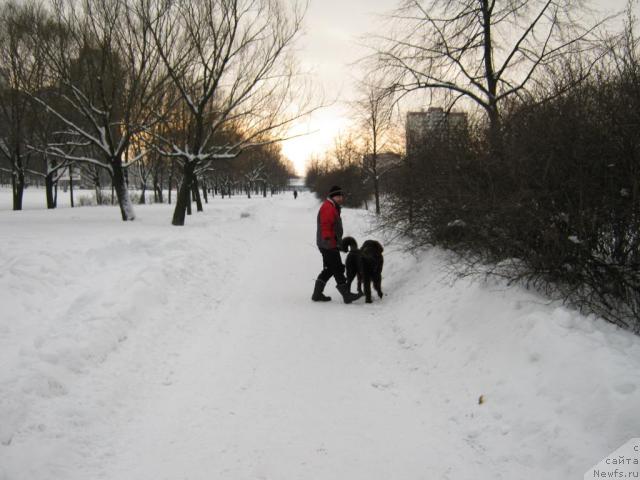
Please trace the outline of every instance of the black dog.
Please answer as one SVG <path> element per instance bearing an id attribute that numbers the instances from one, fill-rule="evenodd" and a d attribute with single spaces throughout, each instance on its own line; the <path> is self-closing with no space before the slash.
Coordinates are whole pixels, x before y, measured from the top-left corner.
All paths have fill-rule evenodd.
<path id="1" fill-rule="evenodd" d="M 352 237 L 345 237 L 342 241 L 342 250 L 348 253 L 346 260 L 347 283 L 350 288 L 353 281 L 357 276 L 358 286 L 358 293 L 362 294 L 362 283 L 364 283 L 364 292 L 366 299 L 366 303 L 372 303 L 371 292 L 371 282 L 373 282 L 374 287 L 377 292 L 379 297 L 382 298 L 383 294 L 381 287 L 381 274 L 384 262 L 383 255 L 383 248 L 381 244 L 374 240 L 366 240 L 360 249 L 358 249 L 356 240 Z"/>

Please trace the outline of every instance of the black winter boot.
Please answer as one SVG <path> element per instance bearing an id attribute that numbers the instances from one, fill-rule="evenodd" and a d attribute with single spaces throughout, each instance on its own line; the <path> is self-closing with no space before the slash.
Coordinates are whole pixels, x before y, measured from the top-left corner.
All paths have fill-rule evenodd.
<path id="1" fill-rule="evenodd" d="M 362 296 L 362 294 L 358 294 L 352 293 L 349 291 L 349 287 L 346 283 L 344 284 L 338 284 L 336 287 L 341 294 L 343 298 L 345 304 L 349 304 L 358 299 Z"/>
<path id="2" fill-rule="evenodd" d="M 323 302 L 330 301 L 331 297 L 324 295 L 323 293 L 326 283 L 321 280 L 317 279 L 315 283 L 314 291 L 311 298 L 314 301 L 319 301 Z"/>

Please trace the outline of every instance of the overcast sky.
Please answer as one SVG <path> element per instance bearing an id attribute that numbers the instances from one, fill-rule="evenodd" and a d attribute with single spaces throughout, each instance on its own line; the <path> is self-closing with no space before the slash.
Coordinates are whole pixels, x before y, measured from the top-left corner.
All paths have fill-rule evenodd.
<path id="1" fill-rule="evenodd" d="M 343 103 L 354 97 L 353 79 L 358 75 L 353 63 L 369 52 L 360 45 L 363 36 L 377 31 L 380 26 L 380 15 L 393 10 L 398 4 L 398 0 L 310 0 L 309 8 L 305 20 L 305 32 L 299 44 L 299 56 L 303 66 L 313 72 L 313 78 L 324 91 L 328 98 L 337 98 L 337 103 L 313 115 L 311 119 L 297 126 L 293 133 L 314 132 L 307 135 L 287 141 L 283 146 L 284 153 L 293 161 L 299 174 L 303 174 L 306 163 L 312 154 L 320 155 L 331 146 L 336 135 L 348 129 L 348 113 Z M 598 0 L 590 3 L 597 8 L 610 11 L 622 10 L 627 0 Z"/>

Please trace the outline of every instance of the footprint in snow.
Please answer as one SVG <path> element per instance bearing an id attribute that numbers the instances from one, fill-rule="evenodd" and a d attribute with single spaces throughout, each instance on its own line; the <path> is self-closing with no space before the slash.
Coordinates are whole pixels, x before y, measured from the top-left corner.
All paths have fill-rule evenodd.
<path id="1" fill-rule="evenodd" d="M 387 390 L 394 386 L 393 382 L 384 383 L 376 382 L 372 382 L 371 385 L 372 387 L 377 389 L 380 390 Z"/>

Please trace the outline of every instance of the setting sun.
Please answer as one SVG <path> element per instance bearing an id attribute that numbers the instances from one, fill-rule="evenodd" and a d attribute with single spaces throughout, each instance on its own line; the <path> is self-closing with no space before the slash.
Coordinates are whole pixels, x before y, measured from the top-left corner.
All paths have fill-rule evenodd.
<path id="1" fill-rule="evenodd" d="M 298 175 L 304 175 L 307 164 L 311 157 L 315 155 L 321 155 L 332 146 L 334 140 L 339 134 L 347 129 L 349 120 L 340 107 L 333 106 L 314 113 L 308 120 L 303 120 L 292 126 L 289 132 L 290 139 L 283 142 L 282 147 L 284 153 L 292 162 Z"/>

